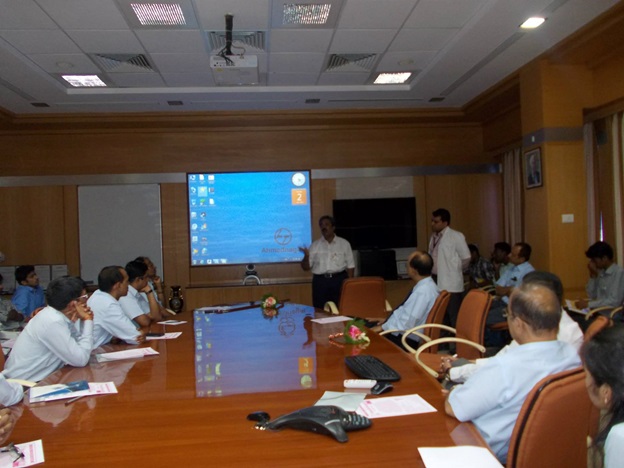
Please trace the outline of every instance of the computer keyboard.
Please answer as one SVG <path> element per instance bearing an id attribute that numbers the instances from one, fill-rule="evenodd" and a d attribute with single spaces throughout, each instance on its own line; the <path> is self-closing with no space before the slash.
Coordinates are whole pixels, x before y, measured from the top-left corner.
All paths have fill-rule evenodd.
<path id="1" fill-rule="evenodd" d="M 369 355 L 358 355 L 354 356 L 349 356 L 345 357 L 345 362 L 348 368 L 359 377 L 363 379 L 370 379 L 380 381 L 397 381 L 401 379 L 400 374 L 376 357 Z"/>

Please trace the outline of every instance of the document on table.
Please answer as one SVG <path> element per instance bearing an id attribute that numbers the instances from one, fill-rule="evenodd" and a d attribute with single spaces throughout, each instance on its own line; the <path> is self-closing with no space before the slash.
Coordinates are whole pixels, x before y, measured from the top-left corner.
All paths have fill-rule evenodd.
<path id="1" fill-rule="evenodd" d="M 160 354 L 158 352 L 149 347 L 144 348 L 139 348 L 126 350 L 122 351 L 98 354 L 96 356 L 96 360 L 99 362 L 104 362 L 120 360 L 136 358 L 141 358 L 147 356 Z"/>
<path id="2" fill-rule="evenodd" d="M 321 399 L 316 402 L 314 406 L 321 406 L 330 405 L 337 406 L 347 411 L 356 411 L 366 396 L 366 392 L 360 393 L 338 392 L 326 391 L 321 398 Z"/>
<path id="3" fill-rule="evenodd" d="M 312 321 L 320 324 L 324 324 L 338 322 L 353 320 L 353 318 L 351 317 L 339 315 L 337 316 L 333 316 L 324 318 L 314 319 Z"/>
<path id="4" fill-rule="evenodd" d="M 365 400 L 361 403 L 356 412 L 370 419 L 385 417 L 398 416 L 414 414 L 420 414 L 438 411 L 417 394 L 412 395 L 378 398 Z"/>
<path id="5" fill-rule="evenodd" d="M 146 336 L 146 340 L 161 340 L 174 339 L 178 337 L 183 333 L 181 332 L 173 332 L 169 333 L 165 333 L 161 336 Z"/>
<path id="6" fill-rule="evenodd" d="M 463 468 L 501 468 L 503 467 L 493 454 L 485 447 L 467 446 L 457 446 L 453 447 L 418 448 L 421 457 L 426 468 L 455 468 L 459 466 Z"/>
<path id="7" fill-rule="evenodd" d="M 113 382 L 90 382 L 85 384 L 86 388 L 82 386 L 77 390 L 73 390 L 70 384 L 59 384 L 36 387 L 32 387 L 29 392 L 29 399 L 30 403 L 50 401 L 86 396 L 117 393 L 117 388 Z"/>
<path id="8" fill-rule="evenodd" d="M 164 325 L 179 325 L 187 323 L 187 321 L 171 320 L 164 320 L 166 321 L 157 322 L 157 324 Z"/>
<path id="9" fill-rule="evenodd" d="M 566 303 L 566 307 L 569 311 L 585 315 L 589 312 L 589 308 L 583 309 L 578 309 L 576 306 L 576 302 L 568 299 L 565 300 Z"/>
<path id="10" fill-rule="evenodd" d="M 42 463 L 45 461 L 42 443 L 41 439 L 34 441 L 14 445 L 23 453 L 24 457 L 15 462 L 12 461 L 13 457 L 9 451 L 0 453 L 0 468 L 9 468 L 26 467 Z"/>

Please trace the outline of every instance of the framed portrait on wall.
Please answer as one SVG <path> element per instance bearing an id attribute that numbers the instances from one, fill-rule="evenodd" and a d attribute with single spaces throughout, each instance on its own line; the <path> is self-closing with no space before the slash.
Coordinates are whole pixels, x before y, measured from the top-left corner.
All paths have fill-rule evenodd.
<path id="1" fill-rule="evenodd" d="M 528 189 L 543 186 L 543 181 L 542 172 L 541 153 L 540 148 L 537 148 L 524 153 L 524 163 L 525 187 Z"/>

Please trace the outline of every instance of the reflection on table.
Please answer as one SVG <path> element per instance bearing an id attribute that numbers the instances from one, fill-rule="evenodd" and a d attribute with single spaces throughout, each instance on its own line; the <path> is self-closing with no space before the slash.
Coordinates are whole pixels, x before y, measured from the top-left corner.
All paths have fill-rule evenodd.
<path id="1" fill-rule="evenodd" d="M 472 425 L 462 425 L 445 415 L 439 384 L 423 372 L 412 358 L 381 337 L 373 335 L 368 346 L 338 345 L 329 341 L 328 336 L 342 330 L 344 323 L 320 324 L 312 322 L 312 318 L 326 315 L 306 306 L 287 304 L 271 318 L 257 308 L 220 314 L 184 312 L 179 318 L 188 322 L 178 326 L 152 326 L 152 331 L 183 332 L 179 339 L 150 341 L 142 346 L 152 347 L 159 355 L 126 361 L 97 363 L 93 356 L 89 366 L 81 369 L 66 367 L 42 381 L 42 385 L 79 380 L 114 381 L 119 393 L 83 398 L 67 406 L 61 401 L 22 405 L 23 412 L 8 441 L 20 443 L 42 438 L 47 467 L 144 465 L 156 467 L 183 464 L 190 466 L 319 466 L 388 464 L 422 466 L 417 450 L 418 446 L 448 446 L 458 444 L 484 444 Z M 279 432 L 257 431 L 245 417 L 253 411 L 267 411 L 273 418 L 314 404 L 327 391 L 344 391 L 343 380 L 356 377 L 344 365 L 345 356 L 359 353 L 375 355 L 399 372 L 403 378 L 394 384 L 393 392 L 382 396 L 418 394 L 437 409 L 435 413 L 375 419 L 371 428 L 350 434 L 349 442 L 341 444 L 326 436 L 288 429 Z M 133 348 L 127 345 L 111 345 L 102 350 L 107 352 Z"/>

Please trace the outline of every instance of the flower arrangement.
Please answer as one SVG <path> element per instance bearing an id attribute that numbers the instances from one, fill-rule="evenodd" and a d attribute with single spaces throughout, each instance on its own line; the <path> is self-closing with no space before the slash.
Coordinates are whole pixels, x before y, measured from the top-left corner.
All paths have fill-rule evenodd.
<path id="1" fill-rule="evenodd" d="M 351 320 L 346 323 L 344 333 L 344 339 L 346 343 L 351 344 L 366 344 L 370 342 L 370 338 L 366 336 L 365 329 L 365 322 L 362 320 Z"/>
<path id="2" fill-rule="evenodd" d="M 263 310 L 268 309 L 276 309 L 279 303 L 279 300 L 271 293 L 269 293 L 261 297 L 261 303 L 260 305 Z"/>

